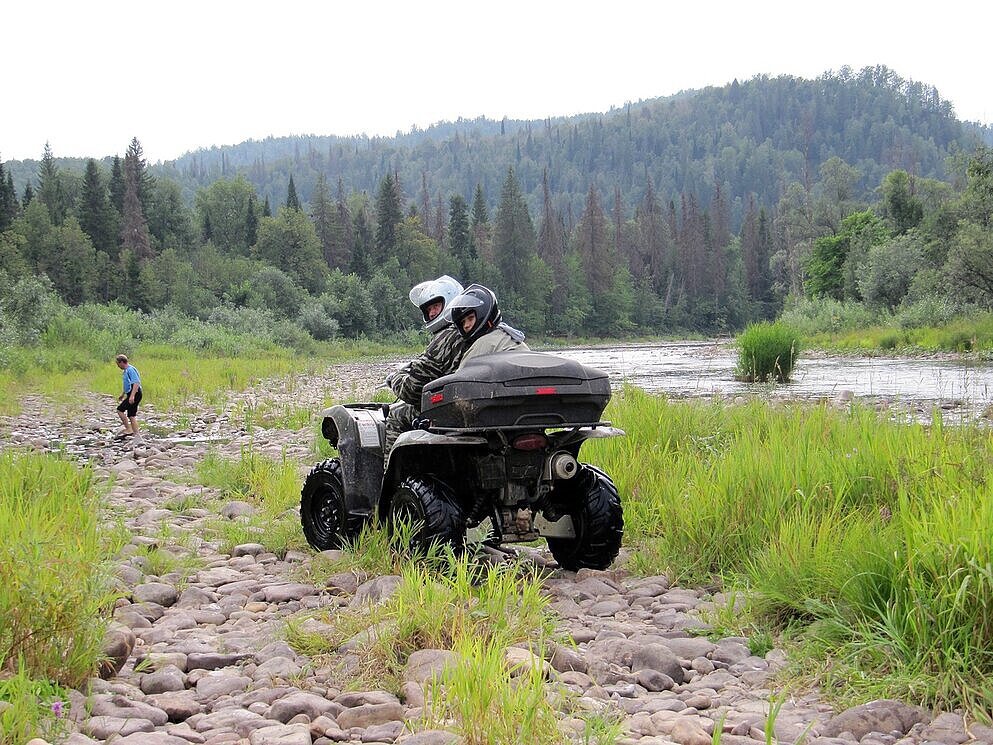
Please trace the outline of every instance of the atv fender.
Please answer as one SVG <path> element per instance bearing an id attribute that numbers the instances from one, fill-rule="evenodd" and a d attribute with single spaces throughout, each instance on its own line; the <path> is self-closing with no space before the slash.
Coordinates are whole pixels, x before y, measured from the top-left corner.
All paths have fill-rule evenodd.
<path id="1" fill-rule="evenodd" d="M 407 477 L 413 474 L 431 473 L 431 463 L 437 463 L 441 453 L 447 452 L 449 448 L 460 447 L 476 448 L 488 445 L 485 437 L 470 435 L 452 435 L 419 430 L 412 430 L 400 434 L 389 454 L 384 475 L 380 505 L 381 517 L 384 510 L 388 509 L 388 502 L 395 487 Z M 442 451 L 434 450 L 440 446 L 445 447 Z"/>
<path id="2" fill-rule="evenodd" d="M 369 516 L 375 513 L 381 491 L 383 471 L 383 448 L 385 433 L 385 420 L 381 405 L 377 404 L 335 405 L 323 412 L 322 433 L 327 440 L 338 449 L 341 462 L 345 505 L 347 513 L 352 516 L 358 515 Z"/>

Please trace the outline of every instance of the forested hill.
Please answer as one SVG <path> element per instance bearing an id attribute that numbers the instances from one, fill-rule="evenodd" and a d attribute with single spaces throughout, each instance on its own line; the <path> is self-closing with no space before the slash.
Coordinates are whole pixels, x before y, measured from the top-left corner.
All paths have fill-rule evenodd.
<path id="1" fill-rule="evenodd" d="M 859 168 L 861 194 L 871 191 L 891 169 L 903 169 L 914 175 L 943 178 L 945 158 L 956 149 L 971 151 L 982 137 L 993 144 L 993 130 L 962 123 L 933 87 L 904 80 L 883 66 L 855 72 L 847 69 L 812 80 L 769 76 L 633 103 L 606 113 L 532 121 L 458 120 L 390 138 L 308 136 L 274 138 L 199 151 L 152 169 L 179 181 L 187 196 L 218 178 L 242 173 L 275 205 L 284 199 L 291 174 L 301 198 L 308 201 L 319 174 L 342 179 L 345 190 L 373 193 L 386 173 L 398 173 L 402 190 L 413 203 L 434 202 L 458 193 L 469 199 L 479 183 L 488 202 L 495 203 L 509 166 L 513 166 L 531 210 L 541 205 L 543 172 L 561 214 L 579 216 L 591 183 L 608 196 L 618 187 L 623 204 L 632 205 L 642 200 L 649 177 L 664 202 L 690 192 L 708 206 L 717 185 L 731 198 L 733 223 L 739 223 L 748 195 L 754 193 L 759 204 L 774 205 L 792 180 L 808 185 L 817 180 L 819 165 L 834 155 Z"/>

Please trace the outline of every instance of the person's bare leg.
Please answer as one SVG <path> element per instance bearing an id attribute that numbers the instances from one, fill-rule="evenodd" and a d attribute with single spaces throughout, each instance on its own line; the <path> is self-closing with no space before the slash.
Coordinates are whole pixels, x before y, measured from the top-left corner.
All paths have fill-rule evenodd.
<path id="1" fill-rule="evenodd" d="M 137 437 L 138 433 L 138 426 L 136 417 L 129 417 L 129 420 L 132 434 Z"/>
<path id="2" fill-rule="evenodd" d="M 129 427 L 129 419 L 126 414 L 126 413 L 122 411 L 117 411 L 118 414 L 125 432 L 130 433 L 134 431 L 132 430 L 134 419 L 131 420 L 131 424 Z"/>

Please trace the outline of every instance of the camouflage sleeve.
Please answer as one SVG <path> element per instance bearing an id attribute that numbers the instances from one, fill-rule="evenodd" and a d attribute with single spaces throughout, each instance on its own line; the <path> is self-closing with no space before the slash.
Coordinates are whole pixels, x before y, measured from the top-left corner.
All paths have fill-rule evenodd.
<path id="1" fill-rule="evenodd" d="M 457 369 L 465 349 L 464 340 L 453 325 L 449 325 L 434 335 L 424 352 L 390 377 L 387 382 L 398 398 L 420 409 L 421 395 L 424 385 L 440 377 L 453 372 Z"/>

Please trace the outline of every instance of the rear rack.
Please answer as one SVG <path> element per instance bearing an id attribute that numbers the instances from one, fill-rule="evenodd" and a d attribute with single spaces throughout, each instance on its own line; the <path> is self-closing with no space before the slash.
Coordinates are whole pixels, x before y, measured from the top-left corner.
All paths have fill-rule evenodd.
<path id="1" fill-rule="evenodd" d="M 467 434 L 498 430 L 503 431 L 532 431 L 536 429 L 546 430 L 553 429 L 574 431 L 579 429 L 586 428 L 613 427 L 609 420 L 584 423 L 557 423 L 513 425 L 465 428 L 432 426 L 429 422 L 425 429 L 431 432 L 442 433 Z"/>

